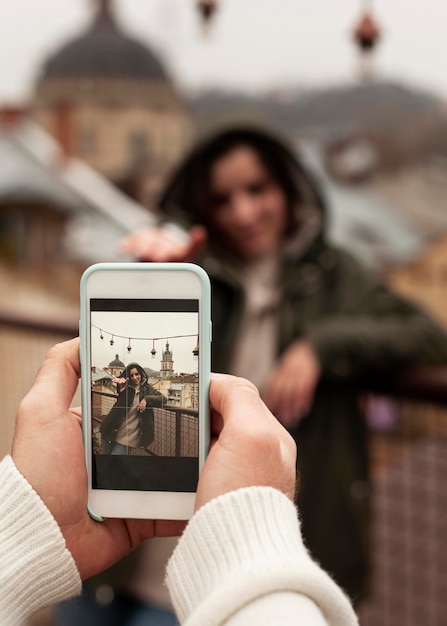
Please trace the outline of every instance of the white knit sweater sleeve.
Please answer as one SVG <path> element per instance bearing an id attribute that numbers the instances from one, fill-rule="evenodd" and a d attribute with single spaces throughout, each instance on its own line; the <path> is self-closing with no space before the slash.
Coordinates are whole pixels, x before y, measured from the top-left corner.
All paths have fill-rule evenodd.
<path id="1" fill-rule="evenodd" d="M 0 462 L 0 625 L 19 626 L 31 614 L 41 608 L 79 594 L 81 590 L 81 580 L 72 556 L 66 547 L 65 541 L 55 520 L 40 498 L 16 467 L 11 457 L 7 456 Z"/>
<path id="2" fill-rule="evenodd" d="M 236 626 L 249 625 L 263 626 L 269 624 L 319 626 L 353 626 L 359 623 L 349 601 L 337 585 L 310 557 L 302 542 L 296 508 L 284 494 L 270 487 L 251 487 L 228 493 L 213 500 L 199 510 L 189 523 L 168 564 L 166 580 L 177 615 L 184 626 Z"/>

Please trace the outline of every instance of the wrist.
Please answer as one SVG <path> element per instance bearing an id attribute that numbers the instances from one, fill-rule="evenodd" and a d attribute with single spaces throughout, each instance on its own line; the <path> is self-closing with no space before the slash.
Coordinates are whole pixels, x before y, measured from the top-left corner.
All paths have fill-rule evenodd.
<path id="1" fill-rule="evenodd" d="M 311 559 L 302 542 L 296 508 L 284 494 L 270 487 L 250 487 L 231 492 L 216 498 L 198 510 L 189 523 L 168 564 L 166 580 L 180 623 L 211 624 L 223 624 L 240 610 L 262 598 L 285 590 L 308 597 L 322 612 L 332 626 L 352 626 L 358 622 L 347 598 L 327 574 Z"/>
<path id="2" fill-rule="evenodd" d="M 305 553 L 300 534 L 296 508 L 284 494 L 270 487 L 248 487 L 220 495 L 201 507 L 192 518 L 168 564 L 167 571 L 167 583 L 180 622 L 186 621 L 190 614 L 206 608 L 211 600 L 216 613 L 216 623 L 224 623 L 228 602 L 226 583 L 240 576 L 249 583 L 255 571 L 268 570 L 274 562 L 289 559 L 292 542 L 296 551 Z M 261 533 L 266 540 L 262 544 L 258 541 Z M 262 532 L 257 528 L 262 520 Z M 284 531 L 278 533 L 278 527 Z"/>
<path id="3" fill-rule="evenodd" d="M 41 499 L 16 467 L 11 457 L 7 457 L 0 463 L 1 508 L 0 549 L 2 566 L 0 572 L 1 598 L 6 605 L 0 607 L 0 614 L 8 616 L 8 620 L 1 623 L 20 624 L 24 617 L 43 607 L 71 597 L 80 593 L 81 585 L 80 576 L 57 523 Z"/>

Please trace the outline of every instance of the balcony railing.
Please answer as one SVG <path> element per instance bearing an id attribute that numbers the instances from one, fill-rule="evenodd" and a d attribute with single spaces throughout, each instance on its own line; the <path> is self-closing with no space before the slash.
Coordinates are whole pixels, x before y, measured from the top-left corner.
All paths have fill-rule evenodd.
<path id="1" fill-rule="evenodd" d="M 177 456 L 187 457 L 198 456 L 198 410 L 166 404 L 162 408 L 154 407 L 154 441 L 148 449 L 135 449 L 131 454 L 140 455 L 149 454 L 157 456 Z M 117 397 L 116 393 L 92 390 L 92 415 L 94 436 L 96 434 L 98 449 L 100 444 L 98 431 L 101 423 L 116 401 Z"/>

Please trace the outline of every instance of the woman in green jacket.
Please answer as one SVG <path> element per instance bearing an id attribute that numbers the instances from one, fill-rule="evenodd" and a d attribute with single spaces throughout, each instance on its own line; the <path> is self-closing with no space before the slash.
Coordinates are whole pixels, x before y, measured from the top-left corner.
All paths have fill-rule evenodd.
<path id="1" fill-rule="evenodd" d="M 146 450 L 154 440 L 154 414 L 153 407 L 162 407 L 167 399 L 149 383 L 146 371 L 137 363 L 129 363 L 121 373 L 119 377 L 113 380 L 117 390 L 117 399 L 114 405 L 101 423 L 100 430 L 102 442 L 101 446 L 103 454 L 130 454 L 133 449 L 137 448 Z"/>
<path id="2" fill-rule="evenodd" d="M 320 191 L 293 152 L 274 136 L 256 128 L 233 126 L 203 140 L 186 159 L 164 191 L 159 208 L 165 220 L 189 225 L 191 237 L 185 241 L 171 239 L 158 230 L 131 235 L 123 246 L 143 260 L 197 260 L 211 277 L 213 333 L 212 370 L 242 375 L 257 384 L 267 405 L 296 438 L 301 485 L 298 501 L 306 543 L 317 560 L 356 601 L 366 592 L 369 569 L 368 526 L 368 478 L 367 435 L 360 399 L 365 386 L 425 363 L 447 363 L 447 339 L 443 331 L 418 307 L 391 292 L 349 254 L 328 243 L 325 232 L 327 213 Z"/>

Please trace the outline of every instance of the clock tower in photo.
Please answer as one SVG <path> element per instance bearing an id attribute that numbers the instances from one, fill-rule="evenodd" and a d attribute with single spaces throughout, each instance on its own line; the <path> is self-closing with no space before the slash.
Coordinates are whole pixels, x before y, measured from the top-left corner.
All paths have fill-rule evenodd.
<path id="1" fill-rule="evenodd" d="M 173 365 L 173 354 L 169 347 L 169 341 L 166 342 L 166 347 L 162 354 L 161 369 L 161 375 L 162 379 L 168 379 L 172 378 L 174 374 Z"/>

